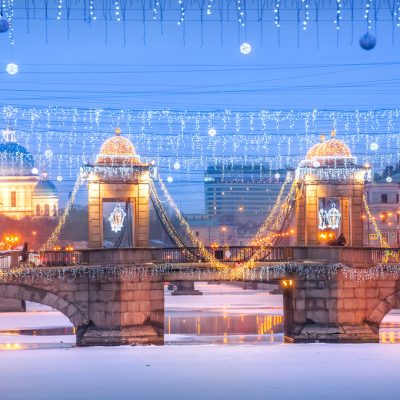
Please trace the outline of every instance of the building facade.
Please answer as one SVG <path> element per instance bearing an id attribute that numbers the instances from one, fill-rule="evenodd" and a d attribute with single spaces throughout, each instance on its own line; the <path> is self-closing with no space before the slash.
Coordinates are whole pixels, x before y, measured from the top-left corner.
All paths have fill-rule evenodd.
<path id="1" fill-rule="evenodd" d="M 225 215 L 244 216 L 257 216 L 262 218 L 272 209 L 287 174 L 287 170 L 273 170 L 268 168 L 262 167 L 243 166 L 238 164 L 226 165 L 216 164 L 218 165 L 208 167 L 205 173 L 205 211 L 208 216 L 221 216 Z"/>
<path id="2" fill-rule="evenodd" d="M 400 247 L 400 206 L 399 202 L 400 194 L 400 176 L 392 176 L 389 183 L 384 179 L 379 179 L 366 185 L 366 196 L 372 217 L 382 234 L 383 240 L 388 243 L 391 247 Z M 369 220 L 368 216 L 364 213 L 364 228 L 365 232 L 364 239 L 364 245 L 376 247 L 380 247 L 380 240 L 374 228 L 372 221 Z"/>
<path id="3" fill-rule="evenodd" d="M 0 215 L 6 216 L 15 219 L 21 219 L 25 217 L 41 217 L 52 218 L 58 216 L 58 196 L 57 191 L 53 183 L 48 180 L 46 174 L 40 176 L 38 171 L 34 164 L 34 158 L 25 148 L 17 143 L 15 131 L 7 130 L 3 130 L 3 140 L 0 146 Z"/>

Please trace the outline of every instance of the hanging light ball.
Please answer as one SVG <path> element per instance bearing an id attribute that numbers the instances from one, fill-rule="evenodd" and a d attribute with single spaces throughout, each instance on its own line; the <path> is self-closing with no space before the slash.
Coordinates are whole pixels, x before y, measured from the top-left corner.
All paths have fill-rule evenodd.
<path id="1" fill-rule="evenodd" d="M 12 63 L 8 63 L 6 67 L 6 72 L 11 75 L 14 75 L 18 73 L 19 72 L 19 68 L 17 64 Z"/>
<path id="2" fill-rule="evenodd" d="M 243 42 L 240 46 L 240 52 L 245 55 L 246 55 L 250 54 L 252 50 L 251 45 L 247 42 Z"/>
<path id="3" fill-rule="evenodd" d="M 0 33 L 4 33 L 8 31 L 10 27 L 9 21 L 5 18 L 1 16 L 0 17 Z"/>
<path id="4" fill-rule="evenodd" d="M 376 45 L 376 38 L 375 36 L 368 32 L 360 38 L 359 43 L 361 48 L 368 51 L 373 49 Z"/>
<path id="5" fill-rule="evenodd" d="M 175 168 L 173 169 L 179 170 L 180 168 L 181 167 L 179 162 L 177 161 L 176 161 L 173 166 Z"/>
<path id="6" fill-rule="evenodd" d="M 53 155 L 53 153 L 51 149 L 47 149 L 45 152 L 45 156 L 47 159 L 51 159 L 51 158 Z"/>
<path id="7" fill-rule="evenodd" d="M 170 183 L 174 182 L 173 181 L 173 177 L 172 176 L 168 176 L 167 178 L 167 182 Z"/>
<path id="8" fill-rule="evenodd" d="M 392 181 L 392 179 L 389 175 L 387 178 L 386 176 L 386 181 L 387 183 L 391 183 Z"/>
<path id="9" fill-rule="evenodd" d="M 211 128 L 208 130 L 208 134 L 211 138 L 212 137 L 216 136 L 217 132 L 215 128 Z"/>
<path id="10" fill-rule="evenodd" d="M 34 167 L 35 168 L 32 168 L 31 172 L 33 175 L 37 175 L 39 171 L 38 172 L 38 168 Z"/>
<path id="11" fill-rule="evenodd" d="M 276 180 L 279 180 L 280 176 L 279 172 L 278 174 L 277 172 L 274 176 Z"/>
<path id="12" fill-rule="evenodd" d="M 58 182 L 61 182 L 63 179 L 61 175 L 58 175 L 56 179 L 57 179 Z"/>
<path id="13" fill-rule="evenodd" d="M 370 144 L 370 148 L 373 152 L 374 151 L 378 150 L 379 147 L 378 143 L 374 142 Z"/>

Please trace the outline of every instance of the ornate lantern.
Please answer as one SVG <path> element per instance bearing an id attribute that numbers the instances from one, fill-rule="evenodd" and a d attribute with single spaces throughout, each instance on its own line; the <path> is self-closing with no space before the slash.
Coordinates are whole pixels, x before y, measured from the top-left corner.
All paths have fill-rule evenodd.
<path id="1" fill-rule="evenodd" d="M 124 220 L 126 216 L 126 212 L 122 209 L 119 203 L 117 203 L 117 204 L 112 212 L 109 217 L 108 220 L 110 223 L 112 231 L 117 233 L 121 231 L 123 227 Z"/>

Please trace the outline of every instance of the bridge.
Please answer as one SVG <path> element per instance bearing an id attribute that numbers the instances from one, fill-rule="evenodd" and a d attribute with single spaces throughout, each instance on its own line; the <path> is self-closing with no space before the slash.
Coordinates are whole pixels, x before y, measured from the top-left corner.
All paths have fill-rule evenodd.
<path id="1" fill-rule="evenodd" d="M 296 169 L 287 175 L 275 204 L 247 246 L 206 247 L 191 228 L 172 198 L 153 164 L 142 163 L 131 142 L 117 129 L 115 135 L 104 142 L 94 164 L 83 166 L 66 207 L 55 230 L 38 254 L 30 254 L 27 262 L 20 264 L 16 252 L 4 256 L 11 267 L 0 270 L 0 298 L 27 300 L 49 305 L 64 313 L 76 327 L 78 346 L 153 343 L 163 343 L 164 299 L 164 282 L 233 281 L 280 282 L 284 292 L 284 332 L 286 340 L 294 342 L 378 342 L 379 324 L 390 309 L 400 306 L 400 250 L 389 248 L 370 211 L 364 192 L 364 183 L 372 178 L 370 166 L 358 165 L 349 148 L 332 133 L 332 137 L 313 146 Z M 79 187 L 86 179 L 88 183 L 88 251 L 47 251 L 56 245 Z M 149 225 L 150 203 L 174 248 L 149 248 Z M 364 247 L 364 222 L 368 219 L 380 240 L 380 248 Z M 108 222 L 115 235 L 112 249 L 105 249 L 105 226 Z M 348 246 L 330 246 L 332 239 L 345 236 Z M 180 226 L 176 227 L 166 206 L 167 202 Z M 106 209 L 110 206 L 115 208 L 110 214 Z"/>
<path id="2" fill-rule="evenodd" d="M 0 270 L 0 297 L 35 302 L 53 307 L 63 313 L 76 328 L 77 346 L 136 344 L 162 344 L 164 332 L 164 282 L 227 281 L 279 282 L 283 286 L 284 308 L 284 333 L 286 342 L 377 342 L 379 338 L 379 325 L 386 314 L 393 308 L 400 307 L 400 249 L 333 247 L 275 247 L 268 261 L 258 262 L 251 267 L 242 267 L 232 260 L 223 268 L 214 267 L 210 263 L 188 262 L 183 255 L 183 249 L 160 249 L 150 248 L 128 249 L 103 249 L 68 252 L 45 252 L 31 256 L 38 265 L 21 267 L 17 266 Z"/>

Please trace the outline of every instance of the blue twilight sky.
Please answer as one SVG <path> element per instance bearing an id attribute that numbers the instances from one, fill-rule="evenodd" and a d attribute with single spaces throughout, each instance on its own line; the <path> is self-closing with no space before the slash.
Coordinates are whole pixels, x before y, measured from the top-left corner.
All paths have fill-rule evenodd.
<path id="1" fill-rule="evenodd" d="M 238 35 L 236 21 L 224 24 L 222 33 L 223 45 L 220 40 L 220 25 L 213 17 L 203 23 L 203 44 L 201 38 L 201 26 L 195 15 L 185 23 L 185 41 L 175 18 L 176 12 L 168 14 L 169 21 L 164 22 L 162 35 L 159 21 L 148 21 L 146 28 L 146 44 L 143 40 L 143 28 L 140 21 L 128 21 L 126 25 L 126 46 L 123 42 L 123 23 L 114 20 L 107 23 L 107 42 L 105 24 L 98 11 L 98 19 L 89 25 L 83 22 L 80 14 L 72 12 L 68 36 L 64 10 L 60 21 L 56 20 L 56 2 L 51 3 L 47 25 L 47 38 L 43 10 L 39 7 L 34 17 L 31 9 L 28 22 L 22 1 L 15 1 L 14 46 L 10 46 L 8 34 L 0 34 L 0 106 L 17 105 L 27 107 L 40 107 L 55 106 L 85 108 L 95 107 L 110 108 L 194 110 L 325 109 L 362 109 L 395 108 L 399 106 L 400 72 L 400 29 L 391 23 L 389 10 L 380 10 L 378 24 L 373 23 L 371 32 L 377 36 L 377 47 L 370 51 L 361 50 L 357 39 L 367 31 L 362 9 L 356 9 L 353 27 L 349 20 L 349 10 L 344 10 L 338 37 L 333 20 L 336 14 L 333 6 L 328 10 L 321 10 L 317 36 L 317 25 L 310 20 L 308 30 L 297 35 L 298 27 L 295 10 L 289 11 L 281 16 L 280 43 L 273 21 L 273 10 L 269 10 L 260 36 L 260 26 L 249 11 L 247 29 Z M 187 194 L 191 183 L 187 181 L 171 185 L 171 191 L 185 211 L 200 211 L 202 206 L 202 196 Z M 5 65 L 12 61 L 19 65 L 20 73 L 12 76 L 4 72 Z M 71 189 L 73 179 L 67 180 L 58 186 L 63 200 Z M 239 45 L 245 40 L 251 44 L 252 52 L 248 55 L 240 54 Z M 28 148 L 36 155 L 39 151 L 32 142 Z M 197 182 L 192 193 L 202 190 L 202 184 Z"/>

